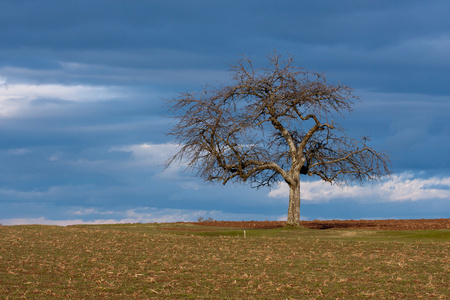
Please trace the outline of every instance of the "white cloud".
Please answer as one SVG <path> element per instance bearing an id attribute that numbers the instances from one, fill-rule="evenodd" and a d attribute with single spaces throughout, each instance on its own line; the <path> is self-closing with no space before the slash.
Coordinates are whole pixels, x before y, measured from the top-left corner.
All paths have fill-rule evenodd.
<path id="1" fill-rule="evenodd" d="M 59 220 L 50 220 L 44 217 L 36 218 L 22 218 L 6 219 L 0 220 L 0 223 L 4 225 L 21 225 L 32 224 L 55 225 L 63 226 L 81 224 L 103 224 L 138 223 L 151 223 L 156 222 L 160 223 L 175 222 L 182 222 L 195 221 L 200 217 L 215 215 L 215 212 L 211 212 L 200 210 L 165 209 L 161 209 L 144 207 L 122 211 L 103 211 L 93 208 L 83 208 L 72 212 L 71 214 L 76 215 L 88 216 L 91 215 L 104 215 L 106 214 L 115 216 L 109 219 L 97 219 L 90 221 L 86 221 L 81 219 Z"/>
<path id="2" fill-rule="evenodd" d="M 144 144 L 133 145 L 114 147 L 111 148 L 110 151 L 131 152 L 135 162 L 140 165 L 160 165 L 164 163 L 171 155 L 175 154 L 179 146 L 176 144 L 171 143 L 159 144 L 148 144 L 144 143 Z"/>
<path id="3" fill-rule="evenodd" d="M 129 155 L 123 155 L 119 158 L 110 158 L 104 149 L 91 149 L 96 153 L 95 157 L 83 157 L 74 159 L 72 158 L 64 159 L 64 153 L 57 152 L 48 158 L 52 162 L 60 162 L 74 167 L 92 171 L 98 173 L 102 173 L 115 174 L 122 177 L 125 173 L 134 176 L 140 172 L 144 172 L 148 174 L 160 173 L 166 160 L 172 155 L 176 153 L 178 146 L 172 143 L 156 144 L 149 144 L 145 143 L 141 144 L 117 146 L 112 147 L 107 150 L 111 155 L 115 152 L 122 152 Z M 166 176 L 179 174 L 179 168 L 171 167 L 164 172 Z"/>
<path id="4" fill-rule="evenodd" d="M 450 63 L 450 54 L 448 50 L 450 46 L 450 35 L 442 35 L 437 37 L 423 37 L 415 38 L 404 41 L 393 50 L 395 59 L 406 60 L 410 61 L 410 57 L 420 57 L 420 61 L 413 61 L 416 65 L 420 63 L 428 65 L 435 64 L 440 66 L 449 65 Z M 391 52 L 391 49 L 387 50 Z"/>
<path id="5" fill-rule="evenodd" d="M 120 223 L 135 223 L 137 222 L 142 223 L 159 222 L 157 223 L 173 222 L 177 222 L 194 221 L 200 217 L 205 215 L 206 211 L 200 210 L 195 211 L 193 210 L 171 209 L 140 208 L 136 209 L 132 209 L 125 212 L 126 218 L 120 220 Z"/>
<path id="6" fill-rule="evenodd" d="M 270 219 L 281 220 L 285 220 L 286 216 L 260 214 L 249 214 L 227 213 L 220 211 L 194 210 L 184 209 L 171 209 L 148 207 L 138 207 L 138 208 L 121 211 L 112 211 L 108 210 L 104 211 L 96 208 L 83 208 L 68 212 L 69 215 L 80 216 L 84 218 L 76 217 L 72 219 L 64 220 L 52 220 L 45 217 L 33 218 L 22 218 L 0 219 L 0 223 L 4 225 L 22 225 L 31 224 L 54 225 L 64 226 L 82 224 L 114 224 L 137 223 L 156 223 L 187 222 L 195 222 L 201 217 L 205 219 L 210 218 L 217 220 L 265 220 Z M 90 218 L 94 220 L 89 220 L 90 215 L 96 217 L 99 215 L 109 215 L 109 219 Z"/>
<path id="7" fill-rule="evenodd" d="M 84 221 L 80 219 L 64 220 L 50 220 L 43 217 L 38 218 L 16 218 L 6 219 L 0 220 L 1 225 L 35 225 L 33 224 L 40 225 L 51 225 L 66 226 L 71 225 L 92 224 L 114 224 L 118 222 L 114 220 L 104 220 Z"/>
<path id="8" fill-rule="evenodd" d="M 79 85 L 45 84 L 26 84 L 20 83 L 8 84 L 4 83 L 0 85 L 0 117 L 8 118 L 12 118 L 25 115 L 35 115 L 41 110 L 48 111 L 52 111 L 56 104 L 50 102 L 42 107 L 32 107 L 32 101 L 39 99 L 56 99 L 62 101 L 84 102 L 101 101 L 118 97 L 126 94 L 120 88 L 114 87 Z M 2 82 L 6 82 L 5 78 Z"/>
<path id="9" fill-rule="evenodd" d="M 113 214 L 116 212 L 110 211 L 101 211 L 95 208 L 83 208 L 78 210 L 77 210 L 72 213 L 75 215 L 82 215 L 99 214 L 104 215 L 109 214 Z"/>
<path id="10" fill-rule="evenodd" d="M 274 219 L 277 221 L 287 221 L 287 214 L 286 214 L 279 216 Z M 301 221 L 305 221 L 309 220 L 309 218 L 301 215 L 300 218 Z"/>
<path id="11" fill-rule="evenodd" d="M 127 152 L 131 153 L 132 160 L 121 163 L 121 168 L 131 168 L 132 170 L 145 169 L 149 170 L 149 166 L 154 170 L 155 167 L 159 167 L 162 171 L 164 163 L 179 150 L 179 145 L 174 143 L 154 144 L 150 144 L 144 143 L 144 144 L 121 146 L 111 147 L 110 152 L 114 151 Z M 178 165 L 175 163 L 163 171 L 154 175 L 154 178 L 160 180 L 177 180 L 182 178 L 181 171 L 187 165 L 183 164 Z M 194 188 L 195 190 L 199 186 L 193 186 L 192 183 L 193 178 L 187 179 L 184 176 L 182 180 L 187 180 L 184 187 L 189 189 Z"/>
<path id="12" fill-rule="evenodd" d="M 20 148 L 16 149 L 12 149 L 8 150 L 8 153 L 14 155 L 24 155 L 29 153 L 32 151 L 29 149 L 23 148 Z"/>
<path id="13" fill-rule="evenodd" d="M 278 219 L 283 220 L 284 216 L 275 215 L 271 216 L 266 215 L 250 214 L 229 213 L 213 210 L 210 211 L 206 210 L 197 210 L 164 208 L 146 207 L 139 207 L 137 208 L 131 209 L 124 211 L 103 211 L 95 209 L 85 209 L 81 211 L 87 212 L 91 211 L 93 215 L 102 214 L 107 214 L 114 215 L 115 223 L 151 223 L 155 222 L 159 223 L 180 222 L 187 222 L 196 221 L 201 217 L 205 219 L 210 218 L 217 220 L 255 220 Z M 110 223 L 111 219 L 103 221 Z M 94 222 L 101 222 L 101 220 L 97 220 Z M 72 213 L 77 214 L 78 210 Z"/>
<path id="14" fill-rule="evenodd" d="M 58 99 L 72 101 L 90 101 L 96 99 L 107 99 L 116 96 L 116 91 L 109 87 L 98 86 L 76 85 L 48 84 L 37 85 L 35 84 L 4 84 L 0 86 L 0 103 L 6 100 L 23 99 L 30 101 L 41 98 L 52 99 Z"/>
<path id="15" fill-rule="evenodd" d="M 342 188 L 322 181 L 303 182 L 301 185 L 301 199 L 306 201 L 319 202 L 326 202 L 335 199 L 353 199 L 364 202 L 369 199 L 376 202 L 419 201 L 417 200 L 440 199 L 450 199 L 450 177 L 434 177 L 426 179 L 422 178 L 415 178 L 412 173 L 407 172 L 397 175 L 393 175 L 391 180 L 370 184 L 363 186 L 350 186 Z M 285 182 L 280 182 L 278 187 L 269 192 L 269 197 L 278 198 L 285 198 L 289 197 L 289 188 Z"/>

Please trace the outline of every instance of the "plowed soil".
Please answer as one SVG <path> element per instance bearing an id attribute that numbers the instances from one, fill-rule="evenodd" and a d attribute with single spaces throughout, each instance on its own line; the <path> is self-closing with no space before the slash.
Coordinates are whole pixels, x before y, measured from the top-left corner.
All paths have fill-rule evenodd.
<path id="1" fill-rule="evenodd" d="M 450 218 L 446 218 L 444 219 L 412 219 L 398 220 L 394 219 L 388 220 L 324 220 L 302 221 L 300 225 L 312 229 L 363 229 L 386 230 L 422 230 L 445 229 L 450 229 Z M 262 229 L 279 228 L 285 226 L 287 222 L 281 221 L 204 221 L 200 222 L 192 223 L 204 226 L 230 227 L 246 229 Z"/>

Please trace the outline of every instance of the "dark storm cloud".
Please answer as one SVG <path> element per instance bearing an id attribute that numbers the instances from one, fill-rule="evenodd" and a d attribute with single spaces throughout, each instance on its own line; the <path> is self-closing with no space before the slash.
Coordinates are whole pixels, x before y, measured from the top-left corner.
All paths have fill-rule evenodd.
<path id="1" fill-rule="evenodd" d="M 2 35 L 10 38 L 1 42 L 10 48 L 25 47 L 75 50 L 84 49 L 126 49 L 130 50 L 156 48 L 204 49 L 205 45 L 218 43 L 230 45 L 232 40 L 241 41 L 247 37 L 248 45 L 252 43 L 254 37 L 321 45 L 339 44 L 359 45 L 363 48 L 371 48 L 413 38 L 447 34 L 448 21 L 446 17 L 446 8 L 450 5 L 445 1 L 435 1 L 431 4 L 418 1 L 396 1 L 395 3 L 383 1 L 324 1 L 318 2 L 278 1 L 222 1 L 213 3 L 209 1 L 134 1 L 125 5 L 123 1 L 80 1 L 65 3 L 58 1 L 3 1 L 0 14 L 2 22 Z"/>
<path id="2" fill-rule="evenodd" d="M 413 87 L 437 91 L 448 88 L 440 75 L 423 85 L 423 78 L 431 69 L 441 74 L 449 67 L 449 22 L 445 12 L 450 5 L 445 1 L 435 1 L 431 3 L 416 1 L 383 2 L 377 1 L 332 1 L 310 2 L 286 1 L 225 1 L 221 2 L 199 1 L 137 1 L 125 4 L 121 1 L 79 1 L 67 3 L 56 1 L 7 1 L 2 10 L 0 32 L 3 64 L 33 68 L 59 69 L 59 62 L 69 62 L 120 69 L 174 69 L 185 68 L 218 69 L 223 70 L 224 64 L 236 59 L 239 54 L 254 56 L 257 61 L 261 61 L 266 53 L 276 48 L 294 54 L 299 64 L 320 71 L 328 71 L 341 80 L 348 78 L 351 84 L 369 88 L 375 86 L 393 91 L 397 89 L 406 90 L 405 77 L 417 83 Z"/>

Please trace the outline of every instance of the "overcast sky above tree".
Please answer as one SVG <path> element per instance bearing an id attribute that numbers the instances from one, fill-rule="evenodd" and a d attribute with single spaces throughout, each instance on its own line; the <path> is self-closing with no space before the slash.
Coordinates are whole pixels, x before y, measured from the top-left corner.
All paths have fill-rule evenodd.
<path id="1" fill-rule="evenodd" d="M 256 190 L 244 185 L 226 186 L 208 184 L 175 166 L 162 173 L 164 160 L 177 149 L 166 134 L 171 121 L 162 99 L 175 97 L 186 90 L 201 90 L 203 85 L 229 81 L 229 65 L 245 55 L 261 66 L 267 61 L 266 55 L 276 49 L 279 54 L 292 56 L 297 66 L 326 74 L 330 82 L 340 82 L 354 88 L 361 101 L 342 123 L 352 137 L 370 136 L 375 150 L 391 152 L 393 177 L 384 182 L 341 189 L 308 177 L 302 184 L 302 217 L 306 219 L 417 218 L 437 218 L 450 216 L 450 51 L 450 1 L 194 1 L 7 1 L 0 2 L 0 224 L 52 224 L 175 221 L 195 220 L 200 217 L 239 220 L 283 219 L 287 213 L 288 189 L 282 182 L 274 189 Z"/>

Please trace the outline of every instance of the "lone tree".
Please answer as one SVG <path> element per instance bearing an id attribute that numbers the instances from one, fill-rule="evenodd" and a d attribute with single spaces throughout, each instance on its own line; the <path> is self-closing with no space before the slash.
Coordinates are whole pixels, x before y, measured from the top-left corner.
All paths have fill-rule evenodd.
<path id="1" fill-rule="evenodd" d="M 166 162 L 166 167 L 177 161 L 187 163 L 187 169 L 195 170 L 199 176 L 210 182 L 250 182 L 253 187 L 269 187 L 284 180 L 290 188 L 287 224 L 295 226 L 300 224 L 300 175 L 318 176 L 324 181 L 340 185 L 355 181 L 363 182 L 371 180 L 378 180 L 389 173 L 389 158 L 385 153 L 377 152 L 368 146 L 366 137 L 356 140 L 346 136 L 345 131 L 336 121 L 345 112 L 351 111 L 354 101 L 358 99 L 351 88 L 340 84 L 328 84 L 323 74 L 311 72 L 294 66 L 291 58 L 283 61 L 281 56 L 275 53 L 268 56 L 269 60 L 268 66 L 261 68 L 255 68 L 251 60 L 244 58 L 231 67 L 232 82 L 215 88 L 208 86 L 200 93 L 187 92 L 174 99 L 168 100 L 168 105 L 175 115 L 176 123 L 168 134 L 173 136 L 180 145 L 180 151 Z"/>

